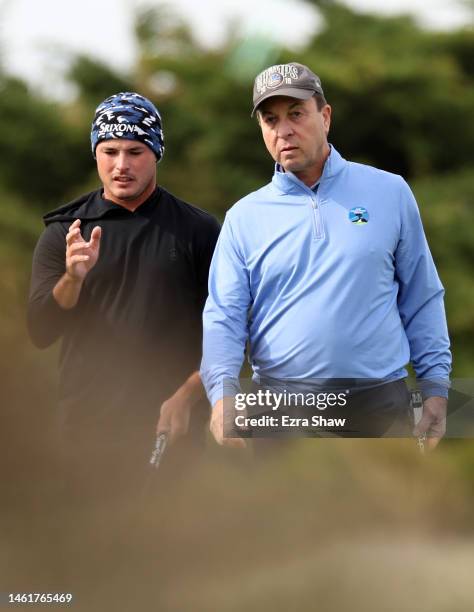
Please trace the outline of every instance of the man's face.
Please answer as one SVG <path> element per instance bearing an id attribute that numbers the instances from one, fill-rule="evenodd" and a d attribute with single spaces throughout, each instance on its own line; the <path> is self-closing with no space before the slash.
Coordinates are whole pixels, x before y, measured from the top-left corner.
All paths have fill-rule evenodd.
<path id="1" fill-rule="evenodd" d="M 327 142 L 327 135 L 330 127 L 331 107 L 326 104 L 319 112 L 314 97 L 307 100 L 300 100 L 293 98 L 281 96 L 274 96 L 264 101 L 259 108 L 259 121 L 264 141 L 267 148 L 274 160 L 282 165 L 285 170 L 292 172 L 305 183 L 312 184 L 319 178 L 326 158 L 329 152 L 329 146 Z"/>
<path id="2" fill-rule="evenodd" d="M 104 187 L 104 197 L 128 209 L 133 210 L 147 199 L 156 188 L 156 157 L 152 150 L 146 145 L 138 141 L 130 140 L 120 140 L 113 139 L 100 142 L 96 149 L 96 156 L 98 173 Z"/>

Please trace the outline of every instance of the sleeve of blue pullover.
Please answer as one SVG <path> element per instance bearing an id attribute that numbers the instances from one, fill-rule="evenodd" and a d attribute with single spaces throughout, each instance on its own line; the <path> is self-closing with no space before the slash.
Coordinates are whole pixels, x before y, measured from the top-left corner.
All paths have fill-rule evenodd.
<path id="1" fill-rule="evenodd" d="M 238 378 L 244 357 L 245 346 L 248 336 L 248 313 L 251 302 L 248 273 L 243 253 L 234 235 L 228 215 L 222 228 L 212 260 L 209 276 L 209 293 L 203 313 L 203 354 L 201 368 L 201 376 L 210 402 L 212 406 L 225 395 L 233 395 L 238 389 Z"/>
<path id="2" fill-rule="evenodd" d="M 395 254 L 396 279 L 399 284 L 398 305 L 400 314 L 410 346 L 411 362 L 424 398 L 432 396 L 448 397 L 449 377 L 451 366 L 451 354 L 444 304 L 444 291 L 428 246 L 416 201 L 408 185 L 402 180 L 400 197 L 401 213 L 401 225 L 400 238 Z"/>

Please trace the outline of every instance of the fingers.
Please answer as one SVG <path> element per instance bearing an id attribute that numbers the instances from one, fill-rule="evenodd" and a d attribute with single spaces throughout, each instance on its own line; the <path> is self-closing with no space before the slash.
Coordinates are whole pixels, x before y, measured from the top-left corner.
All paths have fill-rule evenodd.
<path id="1" fill-rule="evenodd" d="M 165 433 L 170 433 L 171 427 L 171 412 L 167 408 L 167 402 L 164 402 L 160 408 L 160 416 L 156 428 L 156 434 Z"/>
<path id="2" fill-rule="evenodd" d="M 66 271 L 72 278 L 79 279 L 83 279 L 98 260 L 100 247 L 100 241 L 102 232 L 99 226 L 94 227 L 89 241 L 85 241 L 80 230 L 81 221 L 78 219 L 72 223 L 66 236 Z"/>
<path id="3" fill-rule="evenodd" d="M 156 430 L 158 434 L 162 432 L 167 432 L 169 437 L 169 442 L 172 443 L 178 438 L 185 435 L 187 433 L 189 424 L 191 406 L 185 403 L 182 403 L 173 398 L 167 400 L 161 405 L 159 418 Z"/>
<path id="4" fill-rule="evenodd" d="M 183 418 L 180 416 L 173 415 L 171 422 L 171 434 L 173 439 L 186 435 L 188 429 L 189 423 L 189 419 Z"/>
<path id="5" fill-rule="evenodd" d="M 187 432 L 188 428 L 187 423 L 177 418 L 171 418 L 170 422 L 164 421 L 160 426 L 159 422 L 157 430 L 160 434 L 162 430 L 168 433 L 170 443 L 174 442 L 180 437 L 184 436 Z"/>
<path id="6" fill-rule="evenodd" d="M 219 445 L 223 445 L 223 406 L 222 402 L 218 402 L 215 406 L 211 415 L 210 426 L 210 430 L 216 441 Z"/>
<path id="7" fill-rule="evenodd" d="M 429 450 L 434 450 L 438 445 L 442 438 L 440 437 L 428 437 L 426 441 L 426 443 L 428 447 Z"/>
<path id="8" fill-rule="evenodd" d="M 217 405 L 214 409 L 210 424 L 210 430 L 216 441 L 219 445 L 231 448 L 244 448 L 247 446 L 246 441 L 242 438 L 238 438 L 224 437 L 223 416 L 222 408 Z"/>
<path id="9" fill-rule="evenodd" d="M 432 421 L 428 430 L 427 431 L 427 436 L 433 438 L 441 438 L 445 435 L 446 431 L 446 419 L 437 419 Z"/>
<path id="10" fill-rule="evenodd" d="M 424 413 L 422 417 L 418 423 L 415 427 L 413 431 L 413 435 L 418 437 L 423 435 L 426 434 L 430 427 L 431 423 L 431 417 L 428 413 Z"/>
<path id="11" fill-rule="evenodd" d="M 80 228 L 77 226 L 73 228 L 72 226 L 71 226 L 66 236 L 66 242 L 67 246 L 69 246 L 73 243 L 79 240 L 83 240 L 82 236 L 80 232 Z"/>
<path id="12" fill-rule="evenodd" d="M 87 242 L 82 241 L 80 242 L 75 242 L 69 245 L 68 248 L 68 254 L 71 255 L 78 254 L 78 252 L 88 248 L 89 246 Z"/>
<path id="13" fill-rule="evenodd" d="M 168 433 L 169 435 L 171 428 L 171 420 L 169 415 L 166 411 L 162 410 L 161 411 L 160 418 L 159 418 L 156 429 L 156 433 L 158 434 L 163 433 Z"/>
<path id="14" fill-rule="evenodd" d="M 78 263 L 85 262 L 87 262 L 90 258 L 88 255 L 80 254 L 76 255 L 75 255 L 68 258 L 68 264 L 69 266 L 73 266 Z"/>
<path id="15" fill-rule="evenodd" d="M 92 231 L 89 242 L 86 242 L 83 237 L 80 230 L 81 220 L 77 219 L 69 228 L 68 232 L 66 236 L 66 242 L 67 246 L 71 245 L 78 242 L 83 242 L 85 246 L 90 246 L 97 247 L 99 246 L 102 233 L 102 230 L 100 226 L 95 226 Z"/>
<path id="16" fill-rule="evenodd" d="M 91 234 L 90 243 L 96 245 L 100 243 L 101 236 L 102 234 L 102 230 L 100 226 L 95 226 L 97 227 L 94 227 Z"/>
<path id="17" fill-rule="evenodd" d="M 446 418 L 444 409 L 434 413 L 427 405 L 420 421 L 413 430 L 413 435 L 419 437 L 426 436 L 426 444 L 429 450 L 434 450 L 438 445 L 445 433 L 446 429 Z"/>
<path id="18" fill-rule="evenodd" d="M 418 424 L 414 427 L 413 434 L 416 436 L 426 435 L 432 437 L 441 437 L 445 434 L 446 428 L 446 418 L 431 414 L 430 412 L 425 412 L 422 417 Z"/>
<path id="19" fill-rule="evenodd" d="M 66 252 L 66 269 L 69 275 L 76 279 L 78 274 L 78 270 L 77 266 L 82 263 L 84 264 L 90 261 L 90 255 L 85 252 L 87 249 L 87 243 L 80 241 L 82 242 L 76 242 L 68 245 Z"/>

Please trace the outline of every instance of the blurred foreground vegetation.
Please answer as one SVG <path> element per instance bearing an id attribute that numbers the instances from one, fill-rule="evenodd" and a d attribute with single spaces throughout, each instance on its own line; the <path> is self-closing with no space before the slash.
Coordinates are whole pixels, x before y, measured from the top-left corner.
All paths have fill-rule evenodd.
<path id="1" fill-rule="evenodd" d="M 115 71 L 89 56 L 76 57 L 67 76 L 78 94 L 67 104 L 44 99 L 23 82 L 0 71 L 0 312 L 2 433 L 0 441 L 7 454 L 1 472 L 11 503 L 3 506 L 15 529 L 22 530 L 16 510 L 33 499 L 20 493 L 19 485 L 35 481 L 32 496 L 38 496 L 47 479 L 53 430 L 56 348 L 41 354 L 31 347 L 23 327 L 31 254 L 42 227 L 41 214 L 98 185 L 89 145 L 90 123 L 95 106 L 107 96 L 121 90 L 137 90 L 155 101 L 164 119 L 166 153 L 158 168 L 158 181 L 179 196 L 221 217 L 238 198 L 269 181 L 274 166 L 265 150 L 255 121 L 250 118 L 252 81 L 257 72 L 270 64 L 295 60 L 310 65 L 321 77 L 326 95 L 334 110 L 330 140 L 345 157 L 404 175 L 417 196 L 431 248 L 446 290 L 446 305 L 453 348 L 455 377 L 474 377 L 474 234 L 473 230 L 474 196 L 474 32 L 469 28 L 443 33 L 422 30 L 411 18 L 359 14 L 333 1 L 312 1 L 323 17 L 322 27 L 298 54 L 259 38 L 241 38 L 235 33 L 221 49 L 204 49 L 172 14 L 157 9 L 139 13 L 135 27 L 140 56 L 131 74 Z M 348 539 L 364 550 L 364 529 L 377 526 L 370 542 L 393 559 L 389 570 L 377 569 L 377 559 L 367 556 L 367 572 L 379 571 L 380 580 L 389 580 L 396 594 L 393 610 L 465 611 L 463 565 L 472 565 L 472 557 L 455 538 L 472 536 L 474 445 L 471 441 L 445 441 L 424 468 L 400 442 L 369 443 L 327 440 L 299 445 L 289 459 L 286 454 L 272 471 L 258 473 L 252 483 L 232 471 L 216 474 L 210 468 L 189 495 L 196 512 L 171 534 L 226 539 L 230 527 L 229 545 L 237 547 L 237 561 L 243 563 L 237 580 L 222 594 L 223 567 L 218 562 L 217 544 L 210 546 L 208 563 L 201 568 L 209 572 L 179 608 L 172 588 L 162 591 L 170 610 L 290 610 L 299 596 L 287 583 L 288 575 L 300 578 L 302 609 L 309 609 L 310 593 L 306 585 L 313 571 L 326 577 L 327 590 L 313 593 L 318 596 L 332 593 L 334 609 L 341 609 L 352 594 L 338 588 L 336 566 Z M 429 563 L 433 576 L 444 576 L 452 593 L 462 594 L 446 603 L 425 586 L 422 604 L 410 607 L 407 603 L 422 593 L 413 588 L 414 575 L 424 584 L 419 568 Z M 342 567 L 367 605 L 360 610 L 387 609 L 361 593 L 369 587 L 365 573 L 356 573 L 349 554 Z M 254 551 L 260 537 L 263 546 L 269 546 L 266 569 L 255 576 L 253 564 L 245 568 L 245 546 Z M 400 548 L 399 533 L 414 543 L 426 539 L 410 572 Z M 269 536 L 261 536 L 268 528 L 272 534 L 287 532 L 289 556 L 280 563 Z M 282 604 L 268 609 L 263 598 L 275 576 L 280 576 L 272 587 Z M 257 507 L 262 526 L 254 524 L 247 504 Z M 328 531 L 342 534 L 333 547 L 325 537 Z M 231 517 L 220 524 L 215 506 L 223 503 L 221 517 Z M 361 536 L 353 532 L 350 524 L 362 521 Z M 277 473 L 283 475 L 284 489 L 279 488 Z M 435 533 L 441 548 L 427 537 Z M 221 483 L 226 492 L 209 490 Z M 461 574 L 449 574 L 454 563 Z M 217 521 L 214 531 L 205 519 Z M 399 579 L 404 597 L 394 586 Z M 202 556 L 202 543 L 194 542 Z M 190 567 L 182 572 L 190 579 Z M 236 606 L 228 602 L 232 592 Z"/>
<path id="2" fill-rule="evenodd" d="M 266 462 L 256 462 L 248 450 L 239 454 L 213 447 L 203 464 L 193 464 L 173 483 L 156 481 L 156 501 L 137 506 L 137 499 L 124 493 L 120 502 L 73 509 L 48 501 L 45 490 L 49 480 L 33 484 L 29 497 L 34 501 L 29 512 L 3 512 L 3 523 L 7 528 L 0 557 L 0 576 L 9 589 L 57 590 L 74 593 L 75 610 L 87 612 L 154 610 L 161 612 L 307 612 L 318 609 L 328 612 L 471 612 L 473 604 L 472 571 L 474 560 L 472 518 L 472 495 L 445 448 L 426 462 L 409 440 L 303 440 L 268 455 Z"/>

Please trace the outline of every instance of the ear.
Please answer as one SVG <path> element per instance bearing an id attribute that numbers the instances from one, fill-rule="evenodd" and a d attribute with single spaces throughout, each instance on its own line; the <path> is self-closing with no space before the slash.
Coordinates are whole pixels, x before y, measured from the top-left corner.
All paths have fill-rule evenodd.
<path id="1" fill-rule="evenodd" d="M 326 135 L 328 135 L 330 127 L 331 121 L 332 110 L 331 105 L 327 104 L 321 109 L 321 113 L 323 117 L 323 124 Z"/>

